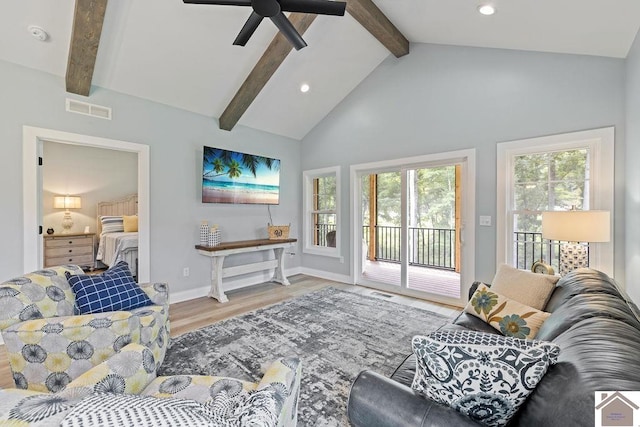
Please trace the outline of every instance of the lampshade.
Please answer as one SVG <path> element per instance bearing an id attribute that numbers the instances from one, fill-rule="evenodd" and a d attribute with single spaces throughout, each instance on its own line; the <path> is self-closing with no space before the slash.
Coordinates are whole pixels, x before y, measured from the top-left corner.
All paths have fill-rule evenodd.
<path id="1" fill-rule="evenodd" d="M 573 211 L 551 211 L 542 213 L 542 237 L 551 240 L 573 242 L 606 242 L 610 241 L 610 211 Z"/>
<path id="2" fill-rule="evenodd" d="M 81 198 L 77 196 L 54 196 L 54 208 L 61 209 L 81 209 Z"/>

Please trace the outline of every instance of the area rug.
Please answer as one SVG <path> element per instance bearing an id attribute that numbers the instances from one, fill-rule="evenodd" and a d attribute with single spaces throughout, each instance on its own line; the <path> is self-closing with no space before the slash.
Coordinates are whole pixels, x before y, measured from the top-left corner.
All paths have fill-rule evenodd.
<path id="1" fill-rule="evenodd" d="M 326 288 L 205 327 L 172 339 L 159 375 L 191 374 L 225 376 L 255 382 L 259 381 L 266 367 L 280 356 L 297 355 L 302 360 L 302 375 L 298 414 L 299 426 L 347 426 L 346 405 L 351 384 L 361 370 L 372 369 L 388 377 L 411 350 L 410 342 L 413 335 L 431 332 L 446 322 L 446 317 L 421 309 L 333 288 Z"/>

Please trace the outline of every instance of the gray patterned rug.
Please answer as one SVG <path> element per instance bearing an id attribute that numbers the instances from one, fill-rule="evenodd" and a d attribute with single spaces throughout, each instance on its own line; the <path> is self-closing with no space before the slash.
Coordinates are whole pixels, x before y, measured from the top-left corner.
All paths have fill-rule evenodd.
<path id="1" fill-rule="evenodd" d="M 410 343 L 412 336 L 431 332 L 446 322 L 447 317 L 424 310 L 332 288 L 327 288 L 248 313 L 172 339 L 166 358 L 160 370 L 159 375 L 190 374 L 225 376 L 255 382 L 259 381 L 265 368 L 279 356 L 296 355 L 302 360 L 302 377 L 298 414 L 299 426 L 347 426 L 346 405 L 351 383 L 362 369 L 371 369 L 388 376 L 411 350 Z"/>

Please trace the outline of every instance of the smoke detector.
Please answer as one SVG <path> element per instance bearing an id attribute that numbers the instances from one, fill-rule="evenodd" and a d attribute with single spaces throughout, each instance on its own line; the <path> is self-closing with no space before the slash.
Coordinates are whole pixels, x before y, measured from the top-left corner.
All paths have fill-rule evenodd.
<path id="1" fill-rule="evenodd" d="M 31 26 L 28 26 L 28 30 L 33 37 L 40 41 L 46 41 L 49 37 L 47 32 L 42 28 L 38 26 L 33 25 L 29 25 Z"/>

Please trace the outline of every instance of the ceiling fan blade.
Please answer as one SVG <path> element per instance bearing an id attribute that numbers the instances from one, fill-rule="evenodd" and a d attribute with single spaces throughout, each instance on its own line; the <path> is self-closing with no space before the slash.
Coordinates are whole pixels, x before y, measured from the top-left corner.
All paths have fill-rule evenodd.
<path id="1" fill-rule="evenodd" d="M 261 22 L 263 17 L 259 15 L 255 12 L 252 13 L 245 23 L 243 27 L 236 38 L 233 43 L 234 45 L 245 46 L 248 41 L 255 31 Z"/>
<path id="2" fill-rule="evenodd" d="M 251 0 L 182 0 L 186 4 L 193 4 L 216 5 L 222 5 L 243 6 L 251 6 Z"/>
<path id="3" fill-rule="evenodd" d="M 279 0 L 282 11 L 292 12 L 296 12 L 329 15 L 342 16 L 345 14 L 346 3 L 338 1 L 318 0 Z"/>
<path id="4" fill-rule="evenodd" d="M 295 48 L 297 50 L 299 50 L 307 46 L 307 45 L 295 28 L 282 12 L 270 18 L 278 28 L 280 31 Z"/>

